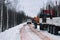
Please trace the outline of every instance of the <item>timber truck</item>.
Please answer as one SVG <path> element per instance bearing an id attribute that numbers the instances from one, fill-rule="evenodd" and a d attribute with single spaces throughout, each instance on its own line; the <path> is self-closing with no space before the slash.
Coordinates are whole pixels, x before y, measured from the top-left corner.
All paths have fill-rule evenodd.
<path id="1" fill-rule="evenodd" d="M 53 34 L 57 35 L 60 30 L 60 17 L 53 17 L 52 19 L 50 18 L 46 18 L 45 22 L 43 22 L 43 18 L 40 18 L 40 29 L 43 30 L 44 30 L 44 27 L 46 27 L 48 32 L 52 34 Z"/>

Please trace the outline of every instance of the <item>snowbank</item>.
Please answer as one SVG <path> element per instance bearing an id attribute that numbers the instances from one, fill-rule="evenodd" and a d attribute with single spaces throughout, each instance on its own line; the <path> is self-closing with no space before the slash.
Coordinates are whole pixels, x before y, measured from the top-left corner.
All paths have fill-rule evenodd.
<path id="1" fill-rule="evenodd" d="M 23 23 L 19 25 L 18 25 L 7 30 L 1 33 L 0 34 L 0 40 L 20 40 L 20 30 L 23 26 L 23 25 L 27 23 Z M 47 32 L 48 31 L 44 31 L 40 30 L 44 33 L 43 34 L 54 39 L 55 40 L 60 40 L 60 35 L 58 36 L 59 35 L 54 35 Z M 38 37 L 39 36 L 37 36 L 32 32 L 27 32 L 31 38 L 39 40 Z M 29 31 L 29 29 L 26 30 Z M 40 40 L 41 40 L 41 39 L 40 38 Z"/>
<path id="2" fill-rule="evenodd" d="M 48 31 L 43 31 L 41 30 L 43 33 L 44 34 L 49 37 L 55 40 L 60 40 L 60 35 L 56 35 L 46 32 Z"/>
<path id="3" fill-rule="evenodd" d="M 19 25 L 18 25 L 7 30 L 1 33 L 0 34 L 0 40 L 20 40 L 20 32 L 19 32 L 21 28 L 22 28 L 24 24 L 25 24 L 27 23 L 23 23 Z"/>

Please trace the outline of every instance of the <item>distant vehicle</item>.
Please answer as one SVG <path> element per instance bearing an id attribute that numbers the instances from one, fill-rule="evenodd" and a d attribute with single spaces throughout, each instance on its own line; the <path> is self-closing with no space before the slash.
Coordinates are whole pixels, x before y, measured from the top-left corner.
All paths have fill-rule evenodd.
<path id="1" fill-rule="evenodd" d="M 31 19 L 27 19 L 27 24 L 31 24 L 32 22 L 32 20 Z"/>

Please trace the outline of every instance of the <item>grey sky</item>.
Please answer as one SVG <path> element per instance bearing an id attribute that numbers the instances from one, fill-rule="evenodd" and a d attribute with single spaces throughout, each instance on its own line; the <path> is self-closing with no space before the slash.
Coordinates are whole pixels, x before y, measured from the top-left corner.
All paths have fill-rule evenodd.
<path id="1" fill-rule="evenodd" d="M 37 15 L 37 14 L 40 10 L 41 7 L 42 9 L 43 4 L 46 5 L 44 4 L 48 1 L 47 0 L 43 1 L 45 0 L 20 0 L 20 1 L 19 5 L 17 9 L 21 10 L 23 10 L 26 14 L 27 15 L 33 17 Z M 20 8 L 21 9 L 19 9 L 19 8 Z"/>
<path id="2" fill-rule="evenodd" d="M 11 2 L 12 7 L 15 7 L 17 11 L 20 11 L 21 10 L 25 12 L 25 14 L 32 17 L 37 16 L 38 12 L 39 13 L 41 7 L 42 9 L 43 5 L 45 8 L 46 3 L 49 4 L 46 2 L 50 0 L 9 0 L 9 2 Z M 57 1 L 56 0 L 52 0 L 53 4 L 55 2 L 53 1 Z M 60 0 L 57 0 L 58 1 Z"/>

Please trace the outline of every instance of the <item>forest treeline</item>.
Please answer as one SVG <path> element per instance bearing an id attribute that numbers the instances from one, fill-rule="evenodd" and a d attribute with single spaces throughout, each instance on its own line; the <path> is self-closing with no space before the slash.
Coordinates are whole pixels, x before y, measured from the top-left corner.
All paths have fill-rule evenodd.
<path id="1" fill-rule="evenodd" d="M 25 15 L 25 12 L 24 11 L 20 11 L 18 12 L 14 8 L 13 9 L 7 9 L 7 6 L 5 6 L 5 4 L 3 4 L 3 9 L 1 9 L 1 7 L 2 5 L 0 5 L 0 29 L 1 29 L 1 25 L 2 25 L 2 31 L 6 30 L 7 29 L 7 25 L 8 25 L 8 30 L 10 28 L 20 24 L 20 23 L 26 22 L 28 18 L 31 18 L 31 17 Z M 8 24 L 7 24 L 7 19 L 8 19 Z M 1 22 L 1 20 L 3 21 Z M 7 14 L 8 13 L 8 15 Z M 3 15 L 1 16 L 1 15 Z M 8 18 L 7 17 L 8 16 Z M 3 18 L 1 19 L 1 18 Z M 2 24 L 1 24 L 2 23 Z"/>
<path id="2" fill-rule="evenodd" d="M 46 15 L 48 14 L 43 12 L 45 11 L 42 10 L 54 10 L 54 15 L 51 16 L 53 17 L 60 17 L 60 1 L 58 5 L 57 4 L 57 0 L 55 6 L 52 2 L 49 4 L 50 3 L 46 4 L 46 8 L 45 5 L 42 9 L 41 7 L 41 9 L 37 16 L 42 17 L 45 15 L 45 16 L 50 17 L 50 15 Z M 52 6 L 52 4 L 53 4 L 53 5 Z M 44 8 L 45 6 L 45 9 Z M 51 13 L 50 12 L 50 14 L 51 14 Z"/>

